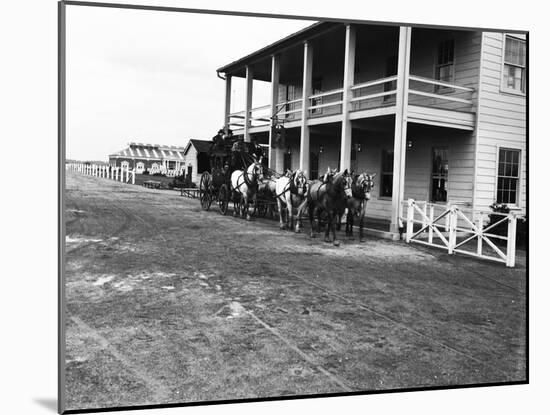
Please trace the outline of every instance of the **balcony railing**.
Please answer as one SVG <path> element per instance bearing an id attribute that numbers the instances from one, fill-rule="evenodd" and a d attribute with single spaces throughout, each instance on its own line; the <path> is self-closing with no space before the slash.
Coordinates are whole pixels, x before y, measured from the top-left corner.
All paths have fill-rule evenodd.
<path id="1" fill-rule="evenodd" d="M 437 80 L 413 75 L 409 75 L 409 105 L 414 105 L 456 111 L 472 112 L 474 103 L 473 98 L 476 89 Z M 392 106 L 396 104 L 397 82 L 397 75 L 391 76 L 356 84 L 350 87 L 351 97 L 351 111 L 357 111 Z M 343 88 L 320 92 L 307 97 L 307 118 L 313 118 L 338 114 L 342 114 L 343 98 Z M 303 100 L 300 98 L 277 103 L 275 115 L 279 120 L 296 121 L 301 119 L 302 113 Z M 272 115 L 270 105 L 252 108 L 250 112 L 251 127 L 270 125 Z M 245 111 L 241 111 L 230 114 L 230 127 L 244 128 Z"/>
<path id="2" fill-rule="evenodd" d="M 475 89 L 428 78 L 413 75 L 409 75 L 409 104 L 450 110 L 471 112 L 473 105 L 473 96 Z"/>
<path id="3" fill-rule="evenodd" d="M 352 85 L 351 89 L 352 95 L 351 102 L 352 104 L 351 109 L 352 111 L 372 108 L 395 104 L 395 100 L 397 79 L 397 75 Z"/>
<path id="4" fill-rule="evenodd" d="M 317 93 L 308 97 L 309 102 L 308 109 L 308 118 L 337 114 L 341 114 L 342 110 L 343 96 L 343 88 Z"/>

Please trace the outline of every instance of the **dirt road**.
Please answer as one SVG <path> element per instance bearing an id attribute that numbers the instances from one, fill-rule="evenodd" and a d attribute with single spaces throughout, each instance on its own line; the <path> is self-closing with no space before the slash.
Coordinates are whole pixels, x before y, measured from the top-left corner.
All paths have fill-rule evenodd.
<path id="1" fill-rule="evenodd" d="M 201 211 L 198 201 L 180 197 L 178 193 L 148 189 L 68 172 L 66 205 L 67 243 L 66 281 L 67 303 L 67 385 L 68 409 L 266 397 L 525 380 L 525 257 L 515 269 L 462 257 L 452 257 L 440 251 L 372 238 L 363 243 L 347 240 L 339 248 L 304 235 L 279 230 L 277 221 L 263 220 L 246 221 L 217 213 Z"/>

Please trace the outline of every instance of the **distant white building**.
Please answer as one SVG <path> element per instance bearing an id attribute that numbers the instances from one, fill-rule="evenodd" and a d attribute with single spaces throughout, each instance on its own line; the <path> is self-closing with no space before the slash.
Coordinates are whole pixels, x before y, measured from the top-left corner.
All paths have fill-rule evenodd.
<path id="1" fill-rule="evenodd" d="M 202 173 L 209 170 L 209 158 L 208 154 L 212 141 L 210 140 L 206 140 L 190 139 L 183 152 L 186 164 L 186 176 L 191 176 L 191 181 L 196 184 L 199 184 Z"/>
<path id="2" fill-rule="evenodd" d="M 185 170 L 185 162 L 183 154 L 184 147 L 153 144 L 133 143 L 128 143 L 128 147 L 116 153 L 109 155 L 109 164 L 118 167 L 127 167 L 131 169 L 135 168 L 137 173 L 140 174 L 147 170 L 151 174 L 160 172 L 172 176 L 179 175 Z"/>

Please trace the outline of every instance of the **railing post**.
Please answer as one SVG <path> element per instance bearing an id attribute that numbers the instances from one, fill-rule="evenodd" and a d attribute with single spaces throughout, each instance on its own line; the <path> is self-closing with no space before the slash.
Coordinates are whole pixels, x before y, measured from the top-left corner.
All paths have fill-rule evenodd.
<path id="1" fill-rule="evenodd" d="M 414 203 L 415 203 L 413 199 L 408 199 L 407 221 L 406 236 L 406 242 L 409 243 L 411 239 L 413 233 L 414 219 Z"/>
<path id="2" fill-rule="evenodd" d="M 450 227 L 451 223 L 450 224 L 451 220 L 450 214 L 445 217 L 445 231 L 448 232 L 449 232 Z M 447 202 L 446 207 L 447 210 L 449 210 L 451 209 L 451 205 L 450 202 Z"/>
<path id="3" fill-rule="evenodd" d="M 449 236 L 448 243 L 449 241 L 448 250 L 448 254 L 454 254 L 454 249 L 456 245 L 457 219 L 457 215 L 458 215 L 456 206 L 450 206 L 448 215 L 449 219 Z"/>
<path id="4" fill-rule="evenodd" d="M 483 247 L 483 236 L 482 238 L 483 232 L 483 215 L 480 213 L 478 220 L 478 227 L 477 232 L 478 230 L 477 243 L 477 253 L 480 257 L 482 255 Z"/>
<path id="5" fill-rule="evenodd" d="M 423 211 L 423 216 L 422 221 L 423 219 L 422 226 L 423 228 L 427 226 L 427 220 L 426 218 L 428 214 L 427 210 L 428 206 L 428 201 L 424 202 Z M 426 229 L 423 231 L 426 232 Z"/>
<path id="6" fill-rule="evenodd" d="M 515 265 L 516 238 L 517 218 L 513 212 L 508 215 L 508 221 L 507 244 L 507 256 L 506 267 L 514 267 Z"/>
<path id="7" fill-rule="evenodd" d="M 135 174 L 136 176 L 135 168 L 132 172 L 132 184 L 135 184 Z"/>
<path id="8" fill-rule="evenodd" d="M 432 204 L 430 204 L 429 211 L 429 221 L 428 242 L 431 244 L 433 241 L 433 229 L 434 209 L 434 205 Z"/>

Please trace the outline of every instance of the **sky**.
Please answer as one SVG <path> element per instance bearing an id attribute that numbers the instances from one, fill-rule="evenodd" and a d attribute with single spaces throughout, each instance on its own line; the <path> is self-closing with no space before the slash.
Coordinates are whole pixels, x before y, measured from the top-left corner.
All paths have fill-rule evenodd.
<path id="1" fill-rule="evenodd" d="M 184 146 L 190 138 L 210 139 L 223 124 L 225 82 L 216 76 L 216 69 L 314 23 L 307 21 L 118 9 L 72 6 L 67 7 L 66 73 L 67 103 L 66 158 L 71 159 L 108 161 L 108 155 L 124 148 L 130 141 Z M 244 109 L 244 79 L 234 78 L 232 84 L 232 112 Z M 266 82 L 254 82 L 253 107 L 269 104 L 269 88 Z"/>

